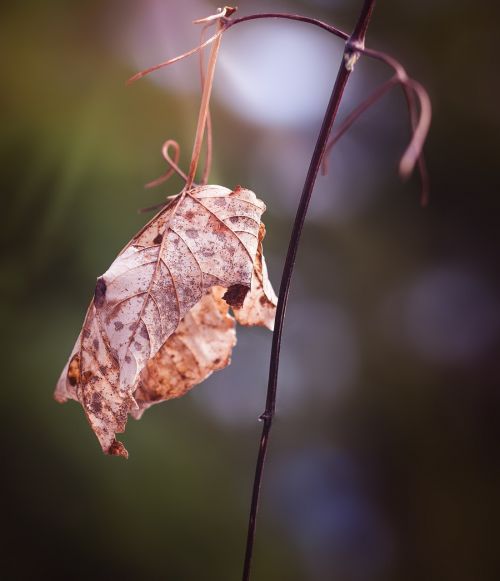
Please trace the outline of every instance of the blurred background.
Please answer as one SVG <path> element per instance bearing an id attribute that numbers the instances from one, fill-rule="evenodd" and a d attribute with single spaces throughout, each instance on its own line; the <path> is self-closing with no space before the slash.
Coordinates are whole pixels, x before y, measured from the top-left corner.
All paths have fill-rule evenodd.
<path id="1" fill-rule="evenodd" d="M 500 437 L 499 150 L 500 111 L 496 37 L 500 8 L 492 2 L 384 1 L 377 6 L 366 43 L 395 55 L 430 92 L 435 115 L 426 151 L 431 178 L 431 203 L 420 209 L 418 179 L 401 184 L 394 169 L 409 138 L 408 115 L 397 89 L 365 115 L 332 152 L 329 176 L 318 179 L 298 259 L 284 332 L 277 415 L 265 477 L 255 556 L 254 581 L 499 580 L 500 465 L 497 445 Z M 2 335 L 2 579 L 234 580 L 240 577 L 249 502 L 265 395 L 271 333 L 260 329 L 241 329 L 231 368 L 219 372 L 182 399 L 154 407 L 138 422 L 130 419 L 124 439 L 131 456 L 128 461 L 103 456 L 78 404 L 55 404 L 51 393 L 77 336 L 96 279 L 148 217 L 136 211 L 180 190 L 179 179 L 147 192 L 142 185 L 165 171 L 159 148 L 168 137 L 182 145 L 181 166 L 188 166 L 199 101 L 198 62 L 195 56 L 126 89 L 124 82 L 132 73 L 196 46 L 199 30 L 190 20 L 214 13 L 217 4 L 206 0 L 111 0 L 27 2 L 2 3 L 0 24 L 2 58 L 1 123 L 2 210 L 0 279 Z M 214 160 L 211 182 L 231 187 L 240 184 L 252 189 L 267 203 L 265 249 L 274 286 L 278 287 L 289 232 L 318 129 L 341 56 L 342 42 L 323 31 L 294 22 L 260 21 L 234 27 L 223 39 L 213 96 Z M 317 17 L 350 31 L 362 1 L 240 1 L 240 14 L 283 10 Z M 361 60 L 355 68 L 340 113 L 344 115 L 391 73 L 382 64 Z"/>

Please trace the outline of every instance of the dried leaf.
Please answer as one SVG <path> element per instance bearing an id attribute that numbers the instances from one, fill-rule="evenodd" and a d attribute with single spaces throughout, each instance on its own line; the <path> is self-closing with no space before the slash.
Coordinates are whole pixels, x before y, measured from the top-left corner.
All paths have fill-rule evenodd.
<path id="1" fill-rule="evenodd" d="M 254 260 L 257 251 L 260 216 L 266 208 L 251 191 L 240 188 L 233 191 L 217 186 L 205 186 L 176 200 L 148 224 L 132 241 L 97 283 L 94 301 L 99 318 L 109 338 L 110 346 L 116 353 L 120 369 L 120 386 L 122 390 L 131 389 L 136 383 L 140 372 L 148 360 L 153 357 L 176 328 L 187 311 L 191 309 L 212 286 L 218 285 L 230 288 L 238 285 L 250 288 Z"/>
<path id="2" fill-rule="evenodd" d="M 132 414 L 135 418 L 139 418 L 145 409 L 156 403 L 184 395 L 187 391 L 204 380 L 214 371 L 219 370 L 229 365 L 232 349 L 236 343 L 235 320 L 228 314 L 229 306 L 221 297 L 225 289 L 215 286 L 210 293 L 206 295 L 187 313 L 174 334 L 171 335 L 154 358 L 150 360 L 141 374 L 141 379 L 134 395 L 140 409 Z"/>
<path id="3" fill-rule="evenodd" d="M 137 414 L 155 400 L 180 395 L 208 375 L 224 361 L 228 362 L 234 339 L 234 330 L 228 326 L 228 315 L 222 311 L 220 297 L 210 293 L 214 286 L 226 288 L 225 299 L 250 324 L 261 324 L 254 312 L 256 299 L 260 300 L 268 284 L 260 244 L 263 234 L 259 220 L 266 206 L 251 191 L 238 187 L 233 192 L 221 186 L 204 186 L 178 196 L 137 234 L 97 282 L 93 300 L 87 314 L 81 334 L 56 389 L 56 399 L 63 401 L 69 398 L 80 401 L 104 451 L 112 454 L 127 455 L 125 448 L 115 440 L 115 432 L 123 432 L 128 412 Z M 189 359 L 188 349 L 201 339 L 221 341 L 219 362 L 208 351 L 204 359 L 197 360 L 198 368 L 188 374 L 182 371 Z M 211 338 L 207 328 L 217 311 L 220 315 Z M 173 376 L 166 382 L 165 377 L 172 372 L 172 353 L 179 350 Z M 163 386 L 153 388 L 153 378 L 164 378 Z M 141 399 L 141 410 L 133 397 L 137 388 Z M 183 342 L 190 330 L 192 334 L 191 343 Z M 148 364 L 161 350 L 155 363 Z M 246 295 L 251 298 L 246 306 Z M 147 364 L 149 368 L 141 375 Z"/>

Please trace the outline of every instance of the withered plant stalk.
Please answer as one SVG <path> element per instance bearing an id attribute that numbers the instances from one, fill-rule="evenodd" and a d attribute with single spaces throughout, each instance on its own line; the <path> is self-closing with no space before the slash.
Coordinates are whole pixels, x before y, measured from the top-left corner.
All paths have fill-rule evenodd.
<path id="1" fill-rule="evenodd" d="M 211 49 L 205 78 L 202 77 L 202 96 L 196 132 L 189 171 L 185 187 L 186 191 L 190 189 L 194 180 L 203 142 L 207 121 L 209 114 L 209 103 L 212 89 L 216 63 L 222 37 L 222 34 L 219 34 L 213 42 Z M 217 25 L 220 33 L 222 24 L 218 22 Z"/>
<path id="2" fill-rule="evenodd" d="M 272 344 L 265 412 L 260 417 L 263 424 L 257 460 L 252 494 L 242 580 L 248 581 L 250 577 L 260 492 L 270 433 L 276 408 L 277 387 L 282 333 L 291 280 L 305 218 L 315 183 L 327 145 L 329 136 L 348 80 L 352 70 L 351 63 L 359 48 L 363 48 L 367 29 L 376 0 L 365 0 L 357 22 L 353 32 L 346 42 L 343 58 L 341 62 L 312 156 L 304 184 L 291 235 L 281 280 Z"/>

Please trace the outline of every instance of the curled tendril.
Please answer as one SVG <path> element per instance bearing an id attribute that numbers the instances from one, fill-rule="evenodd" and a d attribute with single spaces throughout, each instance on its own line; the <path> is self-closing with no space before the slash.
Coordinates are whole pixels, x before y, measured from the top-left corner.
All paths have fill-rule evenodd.
<path id="1" fill-rule="evenodd" d="M 366 48 L 360 51 L 367 56 L 383 62 L 393 69 L 402 87 L 409 111 L 412 130 L 412 138 L 400 161 L 399 168 L 399 174 L 404 179 L 408 179 L 417 164 L 420 175 L 421 183 L 421 203 L 424 207 L 428 203 L 429 189 L 429 179 L 423 151 L 423 147 L 429 131 L 432 115 L 432 109 L 429 95 L 420 83 L 409 77 L 401 63 L 386 53 Z M 417 101 L 420 109 L 418 112 Z"/>
<path id="2" fill-rule="evenodd" d="M 406 180 L 417 166 L 420 174 L 421 184 L 421 203 L 426 206 L 428 199 L 428 186 L 429 180 L 423 152 L 423 147 L 429 130 L 432 113 L 429 96 L 421 84 L 409 77 L 404 68 L 398 61 L 385 53 L 355 45 L 356 57 L 361 54 L 383 62 L 394 70 L 395 75 L 377 89 L 349 115 L 327 145 L 322 162 L 322 171 L 324 175 L 327 171 L 327 156 L 333 147 L 359 117 L 391 89 L 398 85 L 402 87 L 408 107 L 412 130 L 412 137 L 399 163 L 399 175 Z M 204 25 L 199 45 L 189 51 L 137 73 L 126 82 L 130 84 L 162 68 L 184 59 L 196 53 L 200 53 L 200 65 L 202 89 L 205 85 L 205 79 L 203 61 L 203 49 L 215 41 L 219 41 L 223 33 L 235 25 L 250 20 L 268 18 L 277 18 L 301 21 L 317 26 L 347 41 L 345 55 L 354 47 L 349 45 L 349 35 L 331 25 L 315 19 L 292 14 L 272 13 L 257 14 L 235 19 L 229 18 L 237 9 L 226 6 L 215 14 L 193 21 Z M 210 114 L 208 112 L 206 122 L 207 152 L 201 184 L 207 183 L 212 157 L 212 138 Z M 218 23 L 218 31 L 207 40 L 203 40 L 205 30 L 213 23 Z M 172 165 L 168 173 L 146 186 L 150 187 L 162 183 L 172 175 L 172 170 L 179 172 Z M 164 156 L 169 164 L 173 160 Z"/>
<path id="3" fill-rule="evenodd" d="M 378 88 L 361 103 L 348 115 L 327 145 L 322 159 L 322 174 L 326 175 L 328 171 L 328 156 L 332 149 L 341 138 L 350 128 L 360 116 L 378 101 L 395 86 L 401 86 L 404 92 L 409 112 L 412 129 L 412 137 L 399 163 L 399 173 L 402 179 L 408 179 L 417 164 L 419 170 L 421 182 L 421 203 L 425 206 L 428 201 L 428 176 L 423 151 L 423 146 L 429 129 L 431 117 L 431 109 L 430 100 L 426 91 L 419 83 L 409 77 L 403 67 L 396 61 L 387 55 L 368 49 L 359 49 L 368 56 L 381 60 L 393 68 L 395 74 Z M 418 101 L 420 113 L 417 107 L 416 99 Z"/>
<path id="4" fill-rule="evenodd" d="M 207 29 L 215 22 L 233 13 L 235 9 L 226 6 L 224 9 L 219 9 L 217 14 L 207 18 L 194 21 L 196 23 L 205 23 L 201 31 L 200 38 L 200 45 L 193 50 L 136 74 L 128 82 L 129 84 L 161 67 L 166 66 L 193 54 L 199 51 L 200 61 L 200 76 L 202 93 L 205 87 L 204 54 L 204 48 L 210 43 L 218 39 L 223 30 L 219 29 L 219 34 L 214 35 L 206 41 L 204 41 L 204 35 Z M 172 139 L 168 139 L 162 146 L 162 155 L 170 168 L 161 176 L 145 184 L 145 188 L 150 188 L 155 187 L 164 183 L 176 172 L 186 183 L 187 188 L 188 176 L 181 169 L 178 164 L 180 156 L 180 146 L 178 142 Z M 201 184 L 206 185 L 211 168 L 212 156 L 212 129 L 210 112 L 207 105 L 206 134 L 206 148 L 205 166 L 203 172 Z M 155 210 L 164 206 L 164 202 L 153 206 L 138 210 L 144 212 Z M 174 159 L 170 156 L 169 149 L 174 148 Z"/>
<path id="5" fill-rule="evenodd" d="M 162 147 L 162 155 L 169 166 L 169 169 L 160 177 L 145 184 L 145 188 L 153 188 L 165 182 L 175 173 L 176 173 L 186 181 L 188 176 L 179 168 L 178 163 L 180 156 L 180 145 L 174 140 L 170 139 L 165 142 Z M 161 201 L 163 202 L 151 206 L 139 209 L 139 213 L 144 213 L 157 210 L 167 205 L 168 201 Z M 174 159 L 171 158 L 169 152 L 170 147 L 174 149 Z M 166 199 L 168 200 L 178 196 L 170 196 Z"/>
<path id="6" fill-rule="evenodd" d="M 187 177 L 178 165 L 180 154 L 180 147 L 177 141 L 170 139 L 162 145 L 162 155 L 169 166 L 169 170 L 160 177 L 145 184 L 145 188 L 150 188 L 155 187 L 165 182 L 175 173 L 176 173 L 186 181 Z M 174 150 L 174 159 L 170 158 L 169 150 L 172 146 Z"/>

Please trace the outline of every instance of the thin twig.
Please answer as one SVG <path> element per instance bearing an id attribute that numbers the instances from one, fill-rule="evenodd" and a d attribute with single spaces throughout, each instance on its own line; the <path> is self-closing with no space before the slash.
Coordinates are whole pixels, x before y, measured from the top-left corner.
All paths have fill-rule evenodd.
<path id="1" fill-rule="evenodd" d="M 217 25 L 219 28 L 217 35 L 213 42 L 207 67 L 206 77 L 203 84 L 203 89 L 196 131 L 190 165 L 185 188 L 187 192 L 191 187 L 194 180 L 199 159 L 205 131 L 208 113 L 209 103 L 212 89 L 216 63 L 222 37 L 222 33 L 224 29 L 222 22 L 218 21 Z M 202 49 L 205 43 L 201 44 Z"/>
<path id="2" fill-rule="evenodd" d="M 195 54 L 213 42 L 220 39 L 221 36 L 224 31 L 224 28 L 220 28 L 218 32 L 208 39 L 203 43 L 187 52 L 153 66 L 138 72 L 127 80 L 127 86 L 146 76 L 162 68 L 166 67 L 192 55 Z"/>
<path id="3" fill-rule="evenodd" d="M 345 40 L 349 39 L 349 35 L 341 30 L 322 21 L 312 18 L 296 14 L 278 13 L 263 13 L 232 19 L 225 19 L 225 30 L 227 30 L 233 26 L 240 23 L 252 20 L 274 18 L 292 20 L 311 24 L 321 28 Z"/>
<path id="4" fill-rule="evenodd" d="M 260 492 L 265 461 L 273 418 L 275 413 L 280 350 L 283 326 L 290 285 L 301 234 L 312 192 L 325 150 L 330 132 L 338 110 L 352 67 L 347 67 L 344 58 L 340 65 L 330 99 L 317 140 L 308 171 L 294 222 L 281 280 L 273 337 L 265 412 L 260 416 L 264 423 L 261 436 L 252 493 L 245 557 L 242 577 L 243 581 L 249 581 L 250 577 Z M 367 27 L 375 4 L 375 0 L 365 0 L 353 33 L 349 38 L 350 46 L 363 46 Z M 346 45 L 345 54 L 349 56 L 353 50 Z"/>
<path id="5" fill-rule="evenodd" d="M 427 206 L 429 199 L 429 183 L 430 181 L 424 154 L 422 150 L 418 158 L 417 164 L 420 176 L 421 188 L 420 200 L 423 207 Z M 418 124 L 418 114 L 415 99 L 415 94 L 406 84 L 402 84 L 402 88 L 410 115 L 410 120 L 412 131 L 415 131 Z"/>
<path id="6" fill-rule="evenodd" d="M 322 163 L 322 175 L 326 175 L 328 171 L 328 157 L 332 149 L 341 138 L 351 127 L 360 116 L 380 99 L 392 88 L 400 82 L 396 75 L 378 87 L 367 99 L 366 99 L 347 116 L 340 127 L 335 133 L 327 145 Z"/>
<path id="7" fill-rule="evenodd" d="M 364 48 L 361 52 L 365 55 L 383 62 L 394 70 L 396 74 L 401 80 L 410 115 L 410 119 L 413 133 L 411 141 L 400 161 L 399 172 L 403 179 L 408 178 L 417 163 L 421 179 L 421 202 L 424 207 L 428 203 L 429 180 L 425 160 L 423 154 L 423 146 L 429 130 L 432 114 L 431 102 L 427 92 L 421 84 L 414 80 L 409 78 L 403 66 L 391 56 L 383 52 Z M 415 100 L 415 96 L 418 100 L 420 107 L 420 115 L 418 115 Z"/>
<path id="8" fill-rule="evenodd" d="M 207 184 L 211 169 L 212 161 L 213 142 L 212 131 L 212 122 L 210 108 L 208 105 L 206 123 L 206 131 L 205 135 L 206 139 L 206 149 L 204 167 L 200 183 L 203 185 Z M 204 55 L 204 49 L 202 48 L 199 52 L 199 63 L 201 86 L 202 92 L 205 84 Z M 201 45 L 203 44 L 205 31 L 212 25 L 211 21 L 202 28 L 200 36 Z"/>
<path id="9" fill-rule="evenodd" d="M 363 113 L 373 105 L 381 98 L 392 88 L 398 85 L 402 87 L 410 116 L 411 128 L 414 133 L 419 123 L 419 117 L 415 98 L 415 94 L 410 84 L 410 79 L 403 80 L 396 74 L 378 88 L 365 100 L 349 114 L 335 134 L 328 143 L 322 163 L 322 175 L 328 174 L 328 157 L 332 149 Z M 429 194 L 429 178 L 423 152 L 421 149 L 417 159 L 417 164 L 420 176 L 421 188 L 420 200 L 423 207 L 428 204 Z"/>
<path id="10" fill-rule="evenodd" d="M 419 83 L 409 78 L 403 66 L 397 61 L 385 53 L 365 48 L 363 42 L 357 41 L 354 33 L 350 36 L 343 31 L 320 20 L 295 14 L 277 13 L 262 13 L 234 19 L 224 18 L 225 31 L 239 23 L 252 20 L 273 18 L 293 20 L 311 24 L 327 31 L 338 37 L 348 41 L 350 53 L 346 53 L 349 59 L 349 65 L 353 66 L 357 59 L 359 53 L 383 61 L 394 69 L 402 85 L 410 114 L 412 130 L 412 138 L 410 143 L 401 159 L 399 171 L 402 178 L 406 179 L 412 172 L 416 163 L 419 170 L 421 182 L 421 200 L 423 207 L 428 203 L 429 179 L 422 149 L 429 129 L 431 117 L 431 109 L 430 100 L 426 91 Z M 416 111 L 415 94 L 419 101 L 421 110 L 420 117 Z M 365 21 L 361 17 L 360 22 Z"/>
<path id="11" fill-rule="evenodd" d="M 429 97 L 422 85 L 413 79 L 409 79 L 405 84 L 408 88 L 412 89 L 419 102 L 420 108 L 420 117 L 413 133 L 412 139 L 405 153 L 401 159 L 399 168 L 400 174 L 405 179 L 410 176 L 422 152 L 424 143 L 430 127 L 431 115 L 431 106 Z"/>

